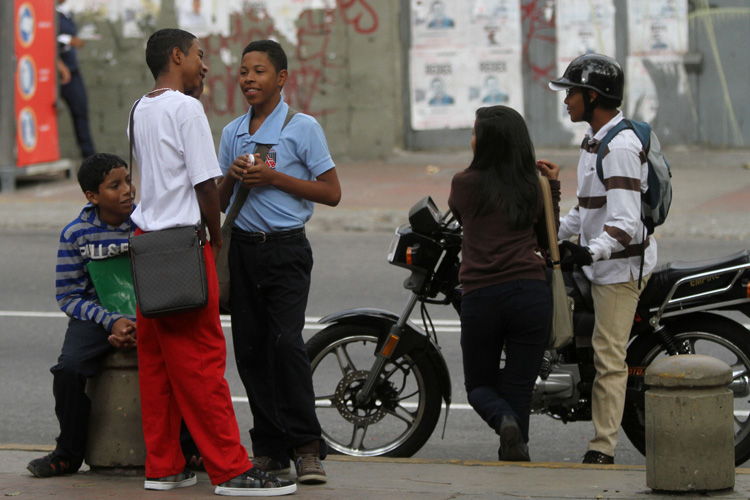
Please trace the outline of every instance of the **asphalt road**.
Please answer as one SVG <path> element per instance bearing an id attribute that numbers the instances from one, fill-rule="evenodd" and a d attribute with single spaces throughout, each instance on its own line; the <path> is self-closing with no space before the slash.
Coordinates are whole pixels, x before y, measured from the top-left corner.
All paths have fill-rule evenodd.
<path id="1" fill-rule="evenodd" d="M 51 388 L 52 377 L 48 369 L 56 361 L 65 329 L 65 319 L 58 310 L 54 298 L 54 264 L 58 235 L 58 230 L 40 230 L 32 231 L 0 229 L 0 264 L 3 278 L 0 282 L 0 401 L 0 444 L 17 443 L 51 445 L 58 431 Z M 392 233 L 314 232 L 309 235 L 315 255 L 313 283 L 308 311 L 310 328 L 304 332 L 307 338 L 318 331 L 317 318 L 344 309 L 356 307 L 374 307 L 401 313 L 409 293 L 401 287 L 407 274 L 405 270 L 388 265 L 386 255 Z M 467 405 L 462 379 L 457 314 L 449 307 L 430 306 L 429 310 L 433 320 L 441 320 L 438 337 L 452 377 L 454 401 L 445 430 L 445 437 L 441 439 L 445 411 L 432 437 L 416 457 L 496 460 L 497 441 L 495 436 Z M 594 427 L 588 422 L 564 425 L 545 416 L 532 416 L 530 450 L 533 461 L 579 462 Z M 694 260 L 718 256 L 745 248 L 747 242 L 705 239 L 684 239 L 668 238 L 659 240 L 660 262 L 675 260 Z M 241 429 L 250 429 L 253 420 L 248 407 L 242 399 L 245 394 L 232 360 L 231 342 L 228 342 L 229 356 L 227 375 Z M 622 435 L 616 452 L 619 464 L 645 464 L 645 460 Z M 242 438 L 249 447 L 249 437 L 245 431 Z M 225 325 L 226 334 L 230 335 L 230 327 Z"/>

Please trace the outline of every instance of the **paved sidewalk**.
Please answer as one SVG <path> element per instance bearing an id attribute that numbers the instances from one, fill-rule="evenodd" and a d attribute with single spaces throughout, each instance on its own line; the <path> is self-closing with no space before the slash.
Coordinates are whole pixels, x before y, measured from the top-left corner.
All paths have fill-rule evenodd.
<path id="1" fill-rule="evenodd" d="M 356 459 L 349 457 L 333 456 L 324 462 L 330 478 L 328 484 L 317 486 L 299 486 L 296 494 L 287 498 L 303 498 L 307 500 L 481 500 L 554 499 L 640 499 L 646 500 L 715 498 L 729 500 L 750 498 L 750 469 L 737 469 L 734 491 L 672 494 L 655 492 L 646 486 L 645 466 L 599 466 L 552 463 L 534 463 L 519 465 L 508 462 L 487 462 L 402 459 Z M 89 472 L 59 478 L 43 479 L 34 478 L 24 468 L 28 461 L 39 456 L 40 452 L 0 450 L 0 494 L 21 500 L 53 498 L 63 500 L 130 500 L 191 499 L 216 497 L 206 473 L 199 473 L 197 486 L 166 492 L 144 491 L 142 475 L 111 475 Z"/>
<path id="2" fill-rule="evenodd" d="M 338 161 L 337 170 L 342 186 L 342 201 L 338 207 L 317 206 L 315 214 L 307 226 L 309 231 L 373 231 L 390 232 L 407 221 L 408 209 L 422 197 L 431 195 L 441 210 L 446 211 L 452 175 L 468 166 L 471 156 L 468 147 L 466 152 L 422 153 L 395 152 L 384 161 Z M 673 172 L 674 199 L 668 221 L 657 230 L 657 237 L 682 236 L 742 240 L 750 240 L 750 218 L 746 213 L 750 203 L 750 149 L 729 150 L 680 148 L 665 151 Z M 77 215 L 83 204 L 83 197 L 76 181 L 58 176 L 51 179 L 24 181 L 14 193 L 0 195 L 0 228 L 61 228 Z M 537 158 L 546 158 L 561 164 L 562 197 L 561 210 L 564 215 L 575 203 L 576 168 L 578 153 L 577 149 L 542 149 L 537 151 Z"/>

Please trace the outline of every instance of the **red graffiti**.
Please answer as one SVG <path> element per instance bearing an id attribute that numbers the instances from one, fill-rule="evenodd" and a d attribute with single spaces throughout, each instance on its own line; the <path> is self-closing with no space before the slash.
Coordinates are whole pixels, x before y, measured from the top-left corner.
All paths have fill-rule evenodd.
<path id="1" fill-rule="evenodd" d="M 375 9 L 365 0 L 336 0 L 345 23 L 354 26 L 356 31 L 361 34 L 369 34 L 375 32 L 378 27 L 378 18 Z"/>
<path id="2" fill-rule="evenodd" d="M 336 8 L 309 9 L 302 12 L 297 21 L 297 45 L 289 55 L 289 77 L 283 91 L 287 102 L 301 112 L 318 117 L 334 113 L 334 109 L 313 109 L 314 96 L 321 94 L 323 86 L 337 86 L 335 71 L 343 68 L 343 63 L 339 63 L 330 48 L 330 43 L 338 21 L 350 26 L 359 34 L 370 34 L 376 31 L 379 23 L 377 13 L 367 0 L 336 0 Z M 209 67 L 209 74 L 206 80 L 206 90 L 202 98 L 208 117 L 229 115 L 233 116 L 246 112 L 247 104 L 238 92 L 237 73 L 238 59 L 245 45 L 253 40 L 279 38 L 272 18 L 264 11 L 250 7 L 242 12 L 231 16 L 229 36 L 212 36 L 201 39 L 206 61 Z"/>
<path id="3" fill-rule="evenodd" d="M 284 92 L 287 102 L 294 108 L 317 117 L 324 116 L 333 113 L 334 109 L 327 109 L 311 111 L 312 103 L 315 96 L 319 91 L 322 80 L 322 70 L 311 65 L 307 65 L 291 73 L 284 88 Z"/>
<path id="4" fill-rule="evenodd" d="M 204 60 L 209 68 L 209 72 L 205 82 L 206 90 L 201 99 L 209 117 L 214 116 L 237 115 L 247 110 L 247 105 L 242 97 L 238 97 L 238 84 L 237 80 L 238 64 L 225 64 L 222 56 L 228 56 L 233 60 L 241 55 L 243 48 L 252 40 L 271 38 L 274 32 L 273 24 L 267 18 L 257 15 L 255 11 L 250 10 L 240 14 L 233 14 L 230 19 L 230 36 L 213 36 L 202 38 L 200 42 L 204 50 Z"/>
<path id="5" fill-rule="evenodd" d="M 538 43 L 556 45 L 555 31 L 556 19 L 553 11 L 546 13 L 546 9 L 551 8 L 546 0 L 527 0 L 521 7 L 522 21 L 526 28 L 523 43 L 523 55 L 524 61 L 530 70 L 533 79 L 545 85 L 548 80 L 556 77 L 556 62 L 554 56 L 554 51 L 541 50 L 537 48 L 532 50 L 531 46 Z M 552 60 L 538 61 L 532 60 L 532 55 L 546 54 L 552 53 Z"/>

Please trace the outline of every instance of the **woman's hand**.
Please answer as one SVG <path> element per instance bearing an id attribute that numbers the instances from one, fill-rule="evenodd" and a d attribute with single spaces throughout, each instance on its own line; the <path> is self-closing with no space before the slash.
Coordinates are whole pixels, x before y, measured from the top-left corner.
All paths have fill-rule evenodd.
<path id="1" fill-rule="evenodd" d="M 559 173 L 560 169 L 559 165 L 556 164 L 545 159 L 537 160 L 536 164 L 537 168 L 541 173 L 542 175 L 550 180 L 558 180 Z"/>

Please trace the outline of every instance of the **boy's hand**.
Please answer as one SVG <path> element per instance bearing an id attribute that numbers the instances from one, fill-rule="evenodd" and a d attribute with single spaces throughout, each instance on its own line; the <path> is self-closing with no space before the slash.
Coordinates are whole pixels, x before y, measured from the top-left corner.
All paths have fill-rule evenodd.
<path id="1" fill-rule="evenodd" d="M 265 162 L 261 161 L 258 156 L 254 165 L 250 166 L 247 170 L 242 179 L 242 183 L 244 187 L 248 188 L 266 186 L 273 184 L 273 179 L 276 174 L 275 170 L 270 168 Z"/>
<path id="2" fill-rule="evenodd" d="M 545 177 L 546 177 L 550 180 L 557 180 L 559 175 L 560 167 L 556 164 L 545 159 L 537 160 L 536 164 L 537 168 L 541 173 Z"/>
<path id="3" fill-rule="evenodd" d="M 126 318 L 119 318 L 114 324 L 108 338 L 110 344 L 119 349 L 128 349 L 136 347 L 136 323 Z"/>
<path id="4" fill-rule="evenodd" d="M 259 155 L 251 156 L 249 154 L 245 154 L 238 157 L 230 166 L 228 170 L 227 175 L 235 180 L 242 181 L 244 177 L 252 165 L 259 160 Z"/>

